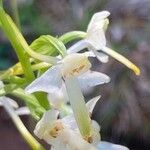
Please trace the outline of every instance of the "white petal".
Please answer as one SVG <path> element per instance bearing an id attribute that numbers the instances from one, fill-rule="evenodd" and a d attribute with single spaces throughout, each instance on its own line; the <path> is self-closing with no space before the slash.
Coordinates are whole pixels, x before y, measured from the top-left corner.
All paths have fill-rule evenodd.
<path id="1" fill-rule="evenodd" d="M 103 141 L 101 141 L 97 147 L 98 147 L 98 150 L 130 150 L 128 148 L 124 146 L 111 143 Z"/>
<path id="2" fill-rule="evenodd" d="M 103 63 L 107 63 L 109 59 L 109 56 L 101 52 L 99 52 L 93 48 L 91 51 L 93 51 L 93 52 L 97 58 L 97 59 Z"/>
<path id="3" fill-rule="evenodd" d="M 34 130 L 34 134 L 39 138 L 41 139 L 45 139 L 45 135 L 53 126 L 53 124 L 57 119 L 59 112 L 56 110 L 52 109 L 44 113 L 43 117 L 42 118 L 37 124 Z M 47 135 L 46 136 L 47 138 Z"/>
<path id="4" fill-rule="evenodd" d="M 85 55 L 88 57 L 97 57 L 97 59 L 103 63 L 107 63 L 109 59 L 109 56 L 101 52 L 99 52 L 96 50 L 88 48 L 88 49 L 92 51 L 84 52 L 84 56 Z"/>
<path id="5" fill-rule="evenodd" d="M 86 106 L 90 113 L 92 113 L 94 108 L 96 104 L 100 98 L 102 96 L 98 96 L 96 97 L 95 97 L 87 102 L 86 105 Z"/>
<path id="6" fill-rule="evenodd" d="M 50 93 L 57 91 L 58 91 L 62 84 L 61 75 L 60 68 L 59 66 L 55 66 L 49 69 L 42 75 L 31 83 L 30 85 L 26 87 L 25 91 L 28 93 L 32 93 L 34 92 L 41 91 L 45 92 Z"/>
<path id="7" fill-rule="evenodd" d="M 88 30 L 92 28 L 94 26 L 92 25 L 108 17 L 110 14 L 108 11 L 103 11 L 101 12 L 95 13 L 92 17 L 92 18 L 88 26 Z"/>
<path id="8" fill-rule="evenodd" d="M 92 47 L 96 49 L 97 50 L 99 50 L 106 46 L 106 40 L 104 30 L 99 28 L 100 27 L 96 27 L 92 29 L 87 33 L 86 41 L 92 46 L 90 47 Z"/>
<path id="9" fill-rule="evenodd" d="M 91 68 L 91 64 L 86 55 L 79 53 L 81 54 L 77 53 L 73 53 L 75 54 L 71 54 L 65 57 L 62 62 L 61 68 L 62 76 L 65 78 L 77 76 L 86 72 Z"/>
<path id="10" fill-rule="evenodd" d="M 92 120 L 92 125 L 93 129 L 92 136 L 93 140 L 92 144 L 97 145 L 100 141 L 101 137 L 100 136 L 100 127 L 98 123 L 94 120 Z"/>
<path id="11" fill-rule="evenodd" d="M 83 54 L 88 57 L 96 57 L 96 55 L 92 52 L 94 51 L 87 51 L 89 52 L 84 52 Z"/>
<path id="12" fill-rule="evenodd" d="M 19 108 L 15 111 L 17 115 L 29 115 L 30 113 L 30 109 L 29 111 L 28 107 L 21 107 Z"/>
<path id="13" fill-rule="evenodd" d="M 71 115 L 69 115 L 61 119 L 63 123 L 64 124 L 69 128 L 73 130 L 78 130 L 78 127 L 75 119 L 73 114 Z"/>
<path id="14" fill-rule="evenodd" d="M 54 108 L 60 109 L 61 105 L 66 104 L 69 100 L 67 93 L 66 88 L 64 83 L 62 83 L 62 87 L 58 90 L 57 91 L 49 92 L 48 97 L 48 99 L 51 105 L 53 105 Z"/>
<path id="15" fill-rule="evenodd" d="M 88 47 L 89 44 L 87 44 L 89 43 L 84 40 L 82 40 L 76 43 L 67 50 L 68 55 L 69 54 L 74 53 L 76 53 Z"/>
<path id="16" fill-rule="evenodd" d="M 3 96 L 1 97 L 0 98 L 0 106 L 3 106 L 3 102 L 2 104 L 1 100 L 6 100 L 8 104 L 9 103 L 13 108 L 18 108 L 19 107 L 17 103 L 17 102 L 10 98 Z"/>
<path id="17" fill-rule="evenodd" d="M 96 150 L 98 149 L 91 144 L 86 141 L 77 133 L 72 130 L 68 129 L 64 129 L 61 134 L 60 137 L 64 142 L 65 143 L 67 143 L 68 149 L 71 150 Z"/>
<path id="18" fill-rule="evenodd" d="M 106 46 L 105 30 L 105 29 L 108 24 L 108 19 L 104 19 L 109 15 L 109 12 L 99 12 L 101 13 L 96 13 L 92 18 L 87 29 L 86 41 L 89 42 L 90 45 L 97 50 L 99 50 Z"/>
<path id="19" fill-rule="evenodd" d="M 60 114 L 60 118 L 62 118 L 73 113 L 73 111 L 70 105 L 64 104 L 61 106 L 60 112 L 59 116 Z"/>
<path id="20" fill-rule="evenodd" d="M 108 83 L 110 80 L 110 78 L 106 75 L 102 73 L 93 71 L 92 71 L 85 73 L 78 77 L 79 82 L 81 87 L 81 88 L 85 89 L 84 88 L 96 86 L 101 84 Z"/>

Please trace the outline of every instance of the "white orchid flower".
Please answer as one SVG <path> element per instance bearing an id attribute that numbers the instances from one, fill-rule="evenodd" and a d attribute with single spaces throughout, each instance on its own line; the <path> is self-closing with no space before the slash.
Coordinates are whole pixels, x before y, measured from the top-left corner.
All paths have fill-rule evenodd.
<path id="1" fill-rule="evenodd" d="M 68 55 L 58 64 L 52 67 L 47 71 L 40 77 L 31 83 L 26 89 L 27 93 L 32 93 L 38 91 L 43 91 L 49 93 L 53 93 L 58 91 L 62 87 L 63 83 L 65 83 L 66 89 L 74 114 L 81 133 L 84 136 L 90 136 L 91 132 L 91 126 L 89 114 L 85 106 L 85 103 L 83 95 L 81 91 L 79 83 L 83 80 L 85 85 L 88 87 L 97 85 L 109 82 L 110 78 L 106 75 L 98 72 L 90 71 L 89 69 L 91 68 L 91 64 L 89 61 L 87 56 L 83 54 L 79 54 L 75 53 L 77 54 L 72 54 Z"/>
<path id="2" fill-rule="evenodd" d="M 72 110 L 70 105 L 69 104 L 69 100 L 66 89 L 65 84 L 62 84 L 62 86 L 59 90 L 52 93 L 48 93 L 48 99 L 52 107 L 58 110 L 59 110 L 60 114 L 58 114 L 62 117 L 63 117 L 72 113 Z"/>
<path id="3" fill-rule="evenodd" d="M 100 128 L 97 122 L 93 120 L 92 121 L 92 125 L 93 129 L 92 134 L 92 138 L 88 139 L 83 139 L 79 131 L 77 124 L 73 115 L 69 115 L 61 119 L 57 119 L 58 117 L 59 112 L 56 110 L 52 109 L 46 112 L 45 112 L 42 118 L 37 124 L 34 131 L 35 135 L 39 138 L 44 140 L 49 144 L 51 145 L 51 150 L 77 150 L 75 149 L 82 150 L 129 150 L 125 147 L 120 145 L 113 144 L 108 142 L 100 141 Z M 88 111 L 92 113 L 93 109 L 95 106 L 100 97 L 95 97 L 97 98 L 94 98 L 86 104 Z"/>
<path id="4" fill-rule="evenodd" d="M 69 115 L 61 119 L 57 119 L 58 117 L 59 111 L 52 109 L 46 112 L 45 112 L 42 118 L 37 124 L 34 131 L 35 134 L 38 138 L 43 139 L 49 144 L 51 145 L 53 150 L 76 150 L 74 149 L 82 150 L 87 149 L 91 150 L 95 150 L 97 149 L 96 146 L 100 140 L 100 136 L 99 131 L 100 133 L 100 128 L 96 121 L 92 120 L 92 125 L 93 129 L 92 133 L 92 137 L 88 139 L 83 139 L 83 138 L 80 133 L 76 122 L 73 114 L 71 115 Z M 95 98 L 94 98 L 89 102 L 86 104 L 89 112 L 92 113 L 93 110 L 97 101 L 98 101 L 100 97 L 99 96 Z"/>
<path id="5" fill-rule="evenodd" d="M 48 93 L 59 92 L 60 90 L 64 90 L 63 83 L 66 81 L 64 80 L 70 79 L 73 77 L 77 77 L 79 81 L 80 86 L 84 86 L 89 87 L 98 85 L 102 84 L 107 83 L 110 81 L 110 78 L 106 75 L 102 73 L 93 71 L 90 70 L 91 66 L 91 64 L 88 59 L 86 55 L 82 54 L 80 54 L 74 53 L 76 54 L 71 54 L 65 57 L 59 64 L 55 65 L 46 71 L 45 73 L 35 80 L 28 86 L 25 89 L 27 93 L 31 93 L 39 91 L 42 91 Z"/>
<path id="6" fill-rule="evenodd" d="M 67 50 L 68 54 L 78 52 L 86 48 L 91 51 L 91 53 L 87 53 L 91 56 L 95 55 L 101 62 L 106 63 L 108 60 L 108 56 L 105 54 L 107 54 L 113 57 L 134 71 L 136 75 L 139 75 L 140 73 L 140 69 L 127 59 L 126 58 L 115 51 L 107 47 L 106 45 L 105 30 L 106 30 L 109 23 L 108 16 L 111 14 L 107 11 L 103 11 L 94 14 L 87 28 L 87 33 L 85 39 L 82 40 L 76 43 L 71 47 Z M 100 51 L 102 52 L 99 52 Z"/>

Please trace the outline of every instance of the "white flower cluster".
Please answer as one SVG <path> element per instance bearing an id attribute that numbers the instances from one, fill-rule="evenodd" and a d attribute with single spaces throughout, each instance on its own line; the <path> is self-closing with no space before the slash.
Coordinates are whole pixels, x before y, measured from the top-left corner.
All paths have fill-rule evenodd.
<path id="1" fill-rule="evenodd" d="M 90 70 L 92 65 L 88 59 L 88 57 L 97 57 L 101 62 L 106 63 L 108 60 L 108 55 L 112 56 L 136 72 L 136 74 L 140 74 L 138 68 L 128 60 L 119 54 L 110 49 L 106 47 L 105 31 L 109 22 L 107 17 L 111 14 L 107 11 L 105 11 L 94 14 L 89 24 L 87 29 L 87 33 L 86 38 L 76 43 L 67 50 L 68 55 L 61 59 L 53 66 L 49 69 L 41 76 L 31 83 L 26 89 L 26 93 L 32 93 L 38 91 L 43 91 L 47 93 L 50 99 L 50 103 L 52 108 L 45 113 L 42 118 L 37 124 L 34 131 L 35 134 L 38 138 L 43 139 L 50 145 L 52 150 L 117 150 L 129 150 L 126 147 L 106 142 L 100 141 L 100 128 L 96 121 L 90 119 L 90 115 L 94 109 L 95 105 L 100 98 L 100 96 L 96 97 L 91 100 L 86 104 L 83 95 L 81 91 L 81 86 L 88 87 L 92 87 L 109 82 L 110 78 L 106 75 L 102 73 Z M 76 53 L 85 48 L 87 48 L 90 52 L 80 53 Z M 68 100 L 70 102 L 72 109 L 68 109 L 67 105 Z M 61 113 L 66 110 L 65 116 Z"/>

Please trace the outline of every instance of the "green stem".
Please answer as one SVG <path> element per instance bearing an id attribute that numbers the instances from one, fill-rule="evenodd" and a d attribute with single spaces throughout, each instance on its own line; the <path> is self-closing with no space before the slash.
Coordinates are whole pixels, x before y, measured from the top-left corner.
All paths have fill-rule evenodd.
<path id="1" fill-rule="evenodd" d="M 5 33 L 7 37 L 10 41 L 12 45 L 15 50 L 19 60 L 21 64 L 24 71 L 25 75 L 27 81 L 30 82 L 34 79 L 34 76 L 29 59 L 29 58 L 25 51 L 28 47 L 28 45 L 22 35 L 17 28 L 10 17 L 8 16 L 2 8 L 0 8 L 0 17 L 1 27 Z"/>
<path id="2" fill-rule="evenodd" d="M 36 140 L 26 128 L 20 118 L 18 117 L 13 109 L 9 103 L 5 100 L 2 101 L 4 107 L 9 115 L 12 119 L 12 120 L 21 134 L 22 136 L 29 145 L 33 150 L 44 150 L 44 149 L 40 143 Z"/>
<path id="3" fill-rule="evenodd" d="M 66 33 L 63 35 L 59 37 L 59 41 L 60 40 L 65 44 L 66 44 L 71 41 L 85 38 L 86 34 L 85 32 L 79 31 L 72 31 L 67 33 Z"/>
<path id="4" fill-rule="evenodd" d="M 8 78 L 4 79 L 4 81 L 15 84 L 20 85 L 22 85 L 26 83 L 26 80 L 23 78 L 21 78 L 17 76 L 8 76 Z"/>
<path id="5" fill-rule="evenodd" d="M 32 105 L 36 107 L 37 107 L 41 106 L 39 105 L 37 100 L 36 99 L 33 95 L 28 95 L 20 88 L 17 89 L 11 92 L 12 95 L 22 99 L 26 102 L 27 102 Z"/>
<path id="6" fill-rule="evenodd" d="M 0 6 L 0 18 L 1 26 L 6 35 L 10 41 L 12 45 L 15 50 L 19 60 L 22 66 L 22 68 L 24 72 L 27 82 L 31 82 L 35 79 L 33 71 L 31 67 L 31 64 L 28 56 L 26 52 L 28 51 L 30 53 L 39 57 L 41 57 L 38 54 L 31 50 L 29 46 L 24 38 L 12 20 L 5 12 Z M 46 109 L 50 107 L 48 101 L 45 96 L 45 94 L 38 94 L 41 96 L 37 97 L 37 98 L 42 106 L 46 106 Z M 44 56 L 43 60 L 45 58 Z"/>

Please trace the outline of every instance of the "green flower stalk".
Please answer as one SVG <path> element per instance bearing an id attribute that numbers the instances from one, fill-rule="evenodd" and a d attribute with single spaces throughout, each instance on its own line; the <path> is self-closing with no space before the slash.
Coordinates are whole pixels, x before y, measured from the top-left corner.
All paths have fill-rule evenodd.
<path id="1" fill-rule="evenodd" d="M 30 133 L 26 128 L 19 117 L 18 117 L 12 107 L 7 100 L 3 98 L 1 101 L 3 105 L 3 106 L 11 118 L 14 123 L 21 134 L 22 136 L 29 145 L 33 150 L 44 150 L 44 149 L 40 144 Z"/>
<path id="2" fill-rule="evenodd" d="M 5 12 L 1 4 L 0 11 L 0 17 L 1 27 L 5 33 L 7 37 L 11 43 L 13 47 L 14 48 L 20 62 L 22 67 L 22 69 L 25 75 L 25 77 L 28 83 L 29 83 L 35 79 L 28 54 L 34 57 L 34 58 L 38 58 L 44 60 L 42 59 L 50 60 L 48 59 L 52 57 L 48 56 L 41 55 L 33 51 L 32 51 L 24 38 L 16 26 L 11 18 Z M 50 106 L 49 105 L 47 98 L 46 99 L 45 93 L 37 93 L 36 95 L 40 103 L 44 108 L 49 109 Z M 55 59 L 53 60 L 50 59 L 51 60 L 49 61 L 54 63 Z"/>
<path id="3" fill-rule="evenodd" d="M 5 33 L 7 37 L 11 43 L 16 53 L 21 64 L 24 71 L 25 76 L 27 81 L 30 82 L 34 79 L 34 76 L 29 59 L 29 58 L 25 51 L 28 46 L 25 40 L 22 36 L 21 34 L 11 19 L 5 12 L 1 6 L 0 8 L 0 17 L 1 27 Z"/>

